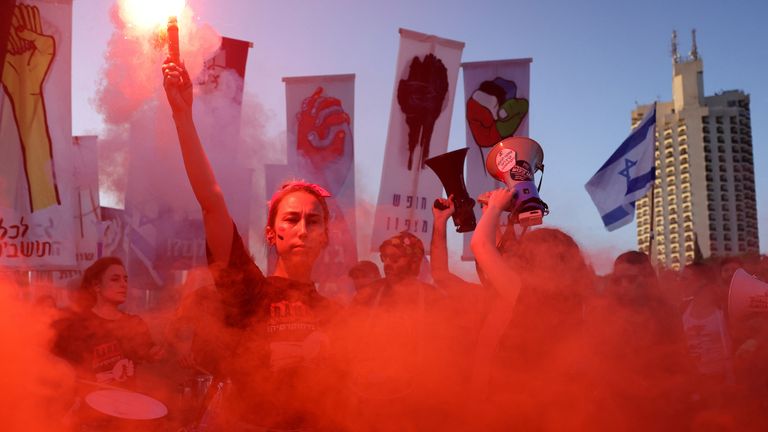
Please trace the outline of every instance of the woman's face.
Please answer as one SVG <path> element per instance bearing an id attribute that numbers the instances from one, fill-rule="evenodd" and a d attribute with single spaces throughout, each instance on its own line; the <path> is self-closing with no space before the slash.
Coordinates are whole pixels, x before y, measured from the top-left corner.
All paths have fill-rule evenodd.
<path id="1" fill-rule="evenodd" d="M 328 243 L 326 223 L 324 219 L 322 206 L 316 197 L 306 192 L 298 191 L 286 195 L 279 204 L 275 219 L 274 227 L 267 227 L 267 236 L 270 242 L 276 246 L 278 257 L 285 259 L 306 259 L 312 262 L 318 257 Z"/>
<path id="2" fill-rule="evenodd" d="M 127 297 L 128 283 L 127 285 L 128 277 L 125 269 L 122 265 L 113 264 L 107 268 L 98 282 L 95 287 L 97 296 L 102 300 L 116 304 L 121 304 L 125 302 Z"/>

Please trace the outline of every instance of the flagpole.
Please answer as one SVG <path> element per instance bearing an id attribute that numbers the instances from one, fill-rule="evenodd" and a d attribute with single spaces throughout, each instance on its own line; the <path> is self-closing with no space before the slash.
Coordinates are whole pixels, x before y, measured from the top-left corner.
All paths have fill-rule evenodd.
<path id="1" fill-rule="evenodd" d="M 653 261 L 653 245 L 655 237 L 655 202 L 654 198 L 656 182 L 656 175 L 654 174 L 651 188 L 650 197 L 651 202 L 650 209 L 650 232 L 648 246 L 648 254 L 649 258 L 655 267 L 655 261 Z M 654 148 L 658 138 L 655 132 L 656 128 L 654 124 Z M 655 155 L 655 148 L 654 151 L 654 170 L 656 169 L 656 165 L 657 161 Z M 656 102 L 654 102 L 654 113 L 656 108 Z"/>
<path id="2" fill-rule="evenodd" d="M 648 255 L 652 263 L 654 263 L 653 258 L 653 243 L 655 236 L 655 229 L 654 225 L 655 219 L 655 207 L 654 200 L 655 182 L 655 178 L 651 187 L 650 198 L 651 202 L 650 211 L 650 233 L 648 245 Z"/>

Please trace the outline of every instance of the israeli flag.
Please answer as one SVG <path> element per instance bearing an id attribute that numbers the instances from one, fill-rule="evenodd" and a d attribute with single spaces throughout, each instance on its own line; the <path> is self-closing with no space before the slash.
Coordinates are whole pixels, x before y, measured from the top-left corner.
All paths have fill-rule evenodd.
<path id="1" fill-rule="evenodd" d="M 625 225 L 632 221 L 634 217 L 635 201 L 645 195 L 651 187 L 655 178 L 655 160 L 654 153 L 656 114 L 655 103 L 653 107 L 638 126 L 585 185 L 586 189 L 597 208 L 601 216 L 603 223 L 608 231 L 612 231 Z"/>

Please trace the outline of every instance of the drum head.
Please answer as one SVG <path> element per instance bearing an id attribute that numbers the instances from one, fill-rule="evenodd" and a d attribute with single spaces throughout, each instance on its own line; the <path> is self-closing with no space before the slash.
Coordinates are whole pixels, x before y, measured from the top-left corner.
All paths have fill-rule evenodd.
<path id="1" fill-rule="evenodd" d="M 118 390 L 100 390 L 89 393 L 85 398 L 86 403 L 92 408 L 104 414 L 118 418 L 134 420 L 148 420 L 160 418 L 164 416 L 168 413 L 167 407 L 161 402 L 146 395 L 134 392 Z"/>

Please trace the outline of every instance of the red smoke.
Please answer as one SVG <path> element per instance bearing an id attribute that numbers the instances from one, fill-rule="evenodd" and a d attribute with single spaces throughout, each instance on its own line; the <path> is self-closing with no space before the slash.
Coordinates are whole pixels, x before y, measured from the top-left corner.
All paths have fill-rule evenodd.
<path id="1" fill-rule="evenodd" d="M 48 325 L 55 316 L 53 311 L 44 307 L 36 307 L 17 298 L 23 293 L 14 283 L 3 278 L 4 274 L 0 272 L 0 355 L 3 367 L 0 376 L 0 405 L 3 414 L 0 422 L 4 431 L 64 431 L 67 426 L 67 413 L 72 408 L 74 391 L 74 371 L 63 361 L 50 354 L 50 344 L 53 333 Z"/>

